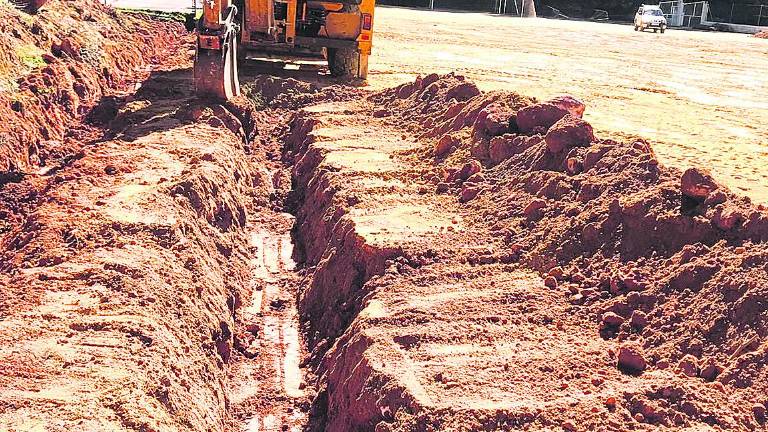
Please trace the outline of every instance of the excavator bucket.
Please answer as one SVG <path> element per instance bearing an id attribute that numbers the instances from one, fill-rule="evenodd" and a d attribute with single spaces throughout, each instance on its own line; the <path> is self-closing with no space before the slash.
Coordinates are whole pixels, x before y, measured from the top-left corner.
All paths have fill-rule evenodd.
<path id="1" fill-rule="evenodd" d="M 237 64 L 236 39 L 233 38 L 228 45 L 219 50 L 202 48 L 198 46 L 195 59 L 194 70 L 195 87 L 198 96 L 224 100 L 228 100 L 240 94 Z"/>
<path id="2" fill-rule="evenodd" d="M 197 96 L 222 100 L 228 100 L 240 94 L 237 61 L 238 30 L 234 21 L 237 9 L 232 5 L 228 10 L 224 21 L 220 30 L 208 30 L 203 25 L 203 18 L 198 25 L 198 39 L 194 67 L 194 81 Z"/>

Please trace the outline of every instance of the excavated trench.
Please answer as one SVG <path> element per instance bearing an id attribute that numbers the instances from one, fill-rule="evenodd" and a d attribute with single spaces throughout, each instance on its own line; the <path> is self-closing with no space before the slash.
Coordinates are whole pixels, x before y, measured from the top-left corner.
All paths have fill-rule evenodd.
<path id="1" fill-rule="evenodd" d="M 757 429 L 765 426 L 766 305 L 768 214 L 724 188 L 700 170 L 681 172 L 660 166 L 648 143 L 601 141 L 581 118 L 585 106 L 569 97 L 541 103 L 512 93 L 483 93 L 459 75 L 429 76 L 376 94 L 342 86 L 260 76 L 243 81 L 259 107 L 244 99 L 223 106 L 194 99 L 183 41 L 171 72 L 128 73 L 157 55 L 152 37 L 141 37 L 140 50 L 128 51 L 120 76 L 97 78 L 98 70 L 86 67 L 77 82 L 78 51 L 45 57 L 48 66 L 22 81 L 28 104 L 3 103 L 0 114 L 27 125 L 0 153 L 3 168 L 52 168 L 35 175 L 6 173 L 0 181 L 0 430 L 274 431 L 587 430 L 624 430 L 651 427 Z M 121 50 L 111 46 L 107 60 L 121 65 Z M 70 114 L 89 123 L 74 126 L 59 120 Z M 61 9 L 67 16 L 86 15 L 86 8 Z M 124 18 L 130 28 L 146 28 L 139 18 Z M 55 14 L 39 24 L 52 35 Z M 63 91 L 39 93 L 40 83 Z M 87 42 L 82 33 L 64 45 Z M 102 99 L 105 88 L 117 94 Z"/>
<path id="2" fill-rule="evenodd" d="M 541 103 L 514 94 L 481 92 L 461 77 L 434 75 L 360 100 L 313 105 L 294 115 L 283 141 L 285 161 L 291 165 L 295 200 L 297 256 L 309 275 L 298 295 L 298 308 L 307 342 L 307 365 L 317 385 L 309 420 L 312 430 L 508 430 L 553 428 L 582 431 L 608 425 L 613 431 L 645 426 L 754 428 L 765 423 L 765 403 L 758 377 L 764 376 L 764 321 L 759 317 L 765 306 L 755 301 L 768 277 L 765 264 L 768 217 L 764 209 L 728 191 L 700 170 L 679 171 L 658 165 L 650 145 L 641 141 L 621 143 L 595 138 L 590 125 L 580 119 L 585 107 L 568 96 Z M 685 319 L 675 308 L 715 321 L 707 327 Z M 725 399 L 727 388 L 739 396 Z"/>
<path id="3" fill-rule="evenodd" d="M 262 94 L 276 94 L 261 111 L 244 101 L 223 106 L 191 99 L 188 74 L 182 70 L 154 75 L 105 119 L 105 136 L 52 176 L 26 179 L 2 187 L 4 213 L 23 221 L 2 234 L 0 354 L 4 365 L 0 385 L 8 400 L 0 414 L 0 425 L 16 428 L 23 424 L 139 430 L 352 431 L 587 429 L 609 424 L 615 429 L 651 425 L 751 427 L 762 424 L 762 303 L 755 300 L 765 275 L 766 218 L 762 210 L 721 189 L 713 205 L 680 200 L 679 172 L 658 168 L 646 143 L 583 142 L 587 128 L 576 120 L 551 135 L 568 139 L 548 142 L 540 125 L 533 133 L 511 132 L 513 114 L 519 127 L 527 110 L 538 110 L 538 120 L 579 105 L 565 98 L 555 108 L 510 94 L 484 94 L 458 76 L 431 77 L 369 96 L 353 89 L 309 87 L 295 80 L 258 78 Z M 699 315 L 708 310 L 714 324 L 705 329 L 671 309 L 671 304 Z M 700 189 L 719 190 L 706 176 L 691 172 Z M 657 234 L 659 241 L 643 241 L 627 226 Z M 24 194 L 35 199 L 16 209 L 13 198 Z M 730 302 L 710 300 L 724 285 Z M 562 143 L 580 143 L 565 153 L 551 149 Z M 655 280 L 648 268 L 663 268 Z M 567 240 L 575 230 L 581 242 Z M 724 398 L 727 388 L 738 397 Z"/>

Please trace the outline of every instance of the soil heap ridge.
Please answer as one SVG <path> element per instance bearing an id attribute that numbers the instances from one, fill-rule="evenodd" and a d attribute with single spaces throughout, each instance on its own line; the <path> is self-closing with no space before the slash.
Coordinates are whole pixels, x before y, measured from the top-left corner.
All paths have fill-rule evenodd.
<path id="1" fill-rule="evenodd" d="M 134 84 L 146 78 L 150 71 L 149 67 L 158 60 L 180 52 L 180 46 L 188 42 L 187 32 L 181 23 L 153 20 L 145 16 L 118 11 L 97 0 L 52 1 L 32 15 L 4 3 L 0 4 L 0 117 L 4 119 L 0 129 L 0 171 L 35 172 L 39 167 L 50 166 L 79 150 L 87 129 L 69 130 L 105 97 L 122 90 L 134 90 Z"/>

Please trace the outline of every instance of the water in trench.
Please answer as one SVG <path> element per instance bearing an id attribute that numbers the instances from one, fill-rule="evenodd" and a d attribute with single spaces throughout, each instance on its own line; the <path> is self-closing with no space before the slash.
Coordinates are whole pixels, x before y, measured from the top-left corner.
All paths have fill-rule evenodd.
<path id="1" fill-rule="evenodd" d="M 241 430 L 246 432 L 301 431 L 307 422 L 307 413 L 299 408 L 303 405 L 307 407 L 303 373 L 300 367 L 303 346 L 300 332 L 295 290 L 297 285 L 296 264 L 292 258 L 293 246 L 290 230 L 293 224 L 293 215 L 281 214 L 280 230 L 259 228 L 250 234 L 250 245 L 254 253 L 251 261 L 252 295 L 243 301 L 239 322 L 256 335 L 247 351 L 255 354 L 254 358 L 240 361 L 232 379 L 238 383 L 229 396 L 234 405 L 239 405 L 242 422 Z"/>

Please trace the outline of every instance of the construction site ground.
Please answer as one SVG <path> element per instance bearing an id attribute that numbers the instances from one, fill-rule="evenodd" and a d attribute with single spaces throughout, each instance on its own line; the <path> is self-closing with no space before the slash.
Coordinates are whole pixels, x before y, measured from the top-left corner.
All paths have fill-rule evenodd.
<path id="1" fill-rule="evenodd" d="M 768 217 L 764 172 L 766 129 L 764 39 L 688 32 L 636 33 L 623 26 L 379 8 L 376 45 L 368 86 L 353 87 L 324 75 L 266 71 L 252 65 L 241 70 L 244 96 L 226 103 L 197 99 L 191 82 L 194 38 L 178 24 L 104 8 L 97 0 L 53 1 L 35 16 L 1 6 L 0 78 L 0 284 L 0 432 L 65 431 L 333 431 L 765 430 L 768 401 Z M 678 65 L 669 58 L 683 50 Z"/>
<path id="2" fill-rule="evenodd" d="M 768 90 L 768 58 L 764 40 L 740 34 L 677 30 L 671 30 L 662 35 L 651 31 L 634 32 L 630 25 L 546 19 L 531 20 L 478 13 L 435 12 L 397 8 L 378 8 L 377 13 L 377 49 L 372 65 L 371 86 L 381 89 L 427 73 L 456 71 L 472 79 L 483 90 L 503 89 L 541 98 L 567 93 L 591 103 L 587 118 L 604 136 L 620 138 L 644 137 L 652 142 L 662 161 L 676 166 L 705 165 L 717 171 L 719 178 L 763 203 L 768 203 L 768 176 L 762 168 L 768 161 L 768 102 L 764 96 Z"/>

